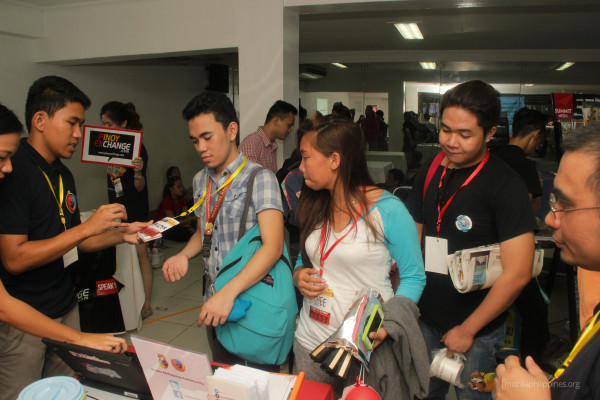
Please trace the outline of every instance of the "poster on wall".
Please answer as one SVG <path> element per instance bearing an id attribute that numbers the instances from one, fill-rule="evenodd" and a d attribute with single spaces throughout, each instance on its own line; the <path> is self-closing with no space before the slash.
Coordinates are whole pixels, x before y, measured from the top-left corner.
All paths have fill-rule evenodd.
<path id="1" fill-rule="evenodd" d="M 83 141 L 81 161 L 88 163 L 94 163 L 116 165 L 127 167 L 133 167 L 132 161 L 140 155 L 143 132 L 139 131 L 83 125 Z"/>
<path id="2" fill-rule="evenodd" d="M 501 105 L 501 112 L 505 113 L 508 121 L 508 132 L 509 136 L 512 136 L 512 123 L 515 113 L 520 109 L 524 107 L 524 97 L 519 95 L 503 95 L 500 97 Z"/>
<path id="3" fill-rule="evenodd" d="M 573 118 L 573 93 L 553 93 L 553 102 L 554 106 L 555 118 L 559 120 L 569 120 Z"/>
<path id="4" fill-rule="evenodd" d="M 587 122 L 588 121 L 600 120 L 600 95 L 590 94 L 574 94 L 574 119 L 580 119 Z"/>

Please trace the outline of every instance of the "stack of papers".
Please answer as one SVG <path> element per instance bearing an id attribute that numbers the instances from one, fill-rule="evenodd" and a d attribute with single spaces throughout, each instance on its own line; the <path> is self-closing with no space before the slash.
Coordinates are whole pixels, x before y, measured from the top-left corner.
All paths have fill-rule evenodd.
<path id="1" fill-rule="evenodd" d="M 264 371 L 240 365 L 234 365 L 229 369 L 219 368 L 214 372 L 213 376 L 207 377 L 208 393 L 208 399 L 215 399 L 256 400 L 284 400 L 288 398 L 293 388 L 296 380 L 296 376 L 274 374 L 270 374 Z"/>

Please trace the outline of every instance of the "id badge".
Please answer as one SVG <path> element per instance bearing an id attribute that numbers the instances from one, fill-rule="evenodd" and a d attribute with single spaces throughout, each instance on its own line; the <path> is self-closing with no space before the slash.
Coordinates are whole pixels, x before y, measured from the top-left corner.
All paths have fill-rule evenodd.
<path id="1" fill-rule="evenodd" d="M 115 178 L 111 180 L 113 181 L 114 188 L 116 195 L 117 198 L 122 197 L 124 194 L 122 183 L 120 178 Z"/>
<path id="2" fill-rule="evenodd" d="M 163 232 L 179 224 L 179 220 L 178 222 L 175 218 L 166 217 L 155 222 L 151 225 L 142 229 L 138 233 L 138 237 L 144 242 L 146 242 L 161 238 Z"/>
<path id="3" fill-rule="evenodd" d="M 331 289 L 327 288 L 324 292 L 317 297 L 309 301 L 310 308 L 309 311 L 309 317 L 314 320 L 325 325 L 329 325 L 330 321 L 332 308 L 333 298 L 333 293 Z"/>
<path id="4" fill-rule="evenodd" d="M 77 247 L 75 247 L 72 249 L 64 255 L 63 256 L 63 260 L 64 268 L 66 268 L 78 260 L 78 254 Z"/>
<path id="5" fill-rule="evenodd" d="M 447 239 L 428 236 L 425 237 L 425 271 L 430 272 L 448 275 L 448 266 L 447 262 L 448 250 L 448 243 Z"/>

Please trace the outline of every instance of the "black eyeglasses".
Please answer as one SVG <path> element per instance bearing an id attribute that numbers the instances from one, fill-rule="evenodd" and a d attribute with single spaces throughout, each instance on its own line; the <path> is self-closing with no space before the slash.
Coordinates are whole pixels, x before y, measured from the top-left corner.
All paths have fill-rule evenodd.
<path id="1" fill-rule="evenodd" d="M 549 205 L 555 219 L 558 218 L 556 214 L 561 212 L 566 213 L 570 212 L 583 210 L 600 209 L 600 206 L 592 207 L 575 208 L 565 209 L 558 209 L 557 205 L 558 203 L 558 198 L 555 193 L 550 193 L 549 200 Z"/>

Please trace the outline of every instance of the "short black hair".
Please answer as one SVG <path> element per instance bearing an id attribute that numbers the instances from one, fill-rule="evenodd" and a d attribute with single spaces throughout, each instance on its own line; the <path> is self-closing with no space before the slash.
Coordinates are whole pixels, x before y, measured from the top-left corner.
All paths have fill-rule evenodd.
<path id="1" fill-rule="evenodd" d="M 299 118 L 301 122 L 305 120 L 307 117 L 307 110 L 305 108 L 300 105 L 299 108 Z"/>
<path id="2" fill-rule="evenodd" d="M 342 104 L 344 103 L 341 102 L 337 102 L 333 105 L 332 110 L 332 115 L 336 115 L 341 116 L 348 119 L 352 121 L 352 115 L 348 107 Z"/>
<path id="3" fill-rule="evenodd" d="M 18 133 L 22 133 L 23 129 L 23 126 L 16 115 L 9 109 L 5 105 L 0 104 L 0 134 Z"/>
<path id="4" fill-rule="evenodd" d="M 291 104 L 281 100 L 277 100 L 270 108 L 267 114 L 265 121 L 265 125 L 270 122 L 273 118 L 278 117 L 281 119 L 286 119 L 291 112 L 294 116 L 295 115 L 299 114 L 295 106 Z"/>
<path id="5" fill-rule="evenodd" d="M 404 172 L 399 169 L 393 168 L 395 169 L 390 169 L 388 172 L 388 174 L 392 174 L 392 177 L 393 175 L 395 181 L 399 182 L 399 183 L 401 186 L 404 182 Z"/>
<path id="6" fill-rule="evenodd" d="M 497 125 L 500 117 L 501 105 L 499 92 L 490 85 L 480 80 L 472 80 L 458 85 L 445 93 L 443 96 L 440 109 L 440 115 L 443 117 L 444 110 L 449 107 L 457 107 L 465 109 L 476 116 L 478 125 L 483 128 L 484 134 L 489 133 L 491 129 Z"/>
<path id="7" fill-rule="evenodd" d="M 537 130 L 544 132 L 548 119 L 546 115 L 539 111 L 526 108 L 522 108 L 516 112 L 513 118 L 512 133 L 512 137 L 524 137 Z"/>
<path id="8" fill-rule="evenodd" d="M 44 111 L 51 119 L 57 111 L 65 107 L 69 103 L 80 103 L 86 111 L 90 107 L 91 102 L 87 95 L 72 83 L 64 78 L 56 76 L 45 76 L 35 81 L 29 89 L 25 107 L 25 111 L 26 125 L 29 132 L 31 129 L 31 122 L 33 115 L 37 112 Z"/>
<path id="9" fill-rule="evenodd" d="M 579 152 L 586 153 L 595 158 L 596 164 L 592 173 L 588 178 L 586 183 L 596 194 L 598 204 L 600 204 L 600 123 L 596 122 L 587 126 L 576 129 L 567 135 L 562 143 L 562 147 L 565 153 L 570 152 Z"/>
<path id="10" fill-rule="evenodd" d="M 237 117 L 236 111 L 231 101 L 225 94 L 216 92 L 206 91 L 194 97 L 185 107 L 182 113 L 184 119 L 188 121 L 202 114 L 212 114 L 216 121 L 220 123 L 225 131 L 226 131 L 231 122 L 235 122 L 238 126 L 239 131 L 239 121 Z"/>

